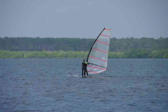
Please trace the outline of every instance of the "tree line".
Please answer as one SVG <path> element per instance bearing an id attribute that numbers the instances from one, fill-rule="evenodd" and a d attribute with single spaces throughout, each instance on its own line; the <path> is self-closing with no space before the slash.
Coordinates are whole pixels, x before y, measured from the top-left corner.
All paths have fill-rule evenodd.
<path id="1" fill-rule="evenodd" d="M 94 39 L 89 39 L 71 38 L 23 38 L 25 37 L 19 38 L 6 37 L 4 38 L 0 38 L 0 50 L 20 51 L 40 51 L 44 50 L 49 51 L 56 51 L 60 50 L 67 51 L 88 51 L 93 43 L 94 41 Z M 140 39 L 134 38 L 121 38 L 123 39 L 112 38 L 110 43 L 110 51 L 115 52 L 121 52 L 140 49 L 143 50 L 155 50 L 168 49 L 168 38 L 160 38 L 156 39 L 152 38 L 138 38 Z"/>
<path id="2" fill-rule="evenodd" d="M 7 37 L 3 38 L 0 38 L 0 58 L 45 58 L 66 57 L 86 57 L 89 50 L 94 41 L 94 39 L 90 39 L 70 38 L 12 38 Z M 168 38 L 160 38 L 156 39 L 152 38 L 138 38 L 140 39 L 134 38 L 121 38 L 123 39 L 112 38 L 111 40 L 109 57 L 112 58 L 168 58 Z"/>

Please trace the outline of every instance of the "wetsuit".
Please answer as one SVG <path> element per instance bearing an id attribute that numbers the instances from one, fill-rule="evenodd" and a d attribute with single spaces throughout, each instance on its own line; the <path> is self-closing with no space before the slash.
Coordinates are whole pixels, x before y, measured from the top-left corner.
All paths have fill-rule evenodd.
<path id="1" fill-rule="evenodd" d="M 83 62 L 82 63 L 82 77 L 84 77 L 88 76 L 87 66 L 87 62 L 85 61 Z"/>

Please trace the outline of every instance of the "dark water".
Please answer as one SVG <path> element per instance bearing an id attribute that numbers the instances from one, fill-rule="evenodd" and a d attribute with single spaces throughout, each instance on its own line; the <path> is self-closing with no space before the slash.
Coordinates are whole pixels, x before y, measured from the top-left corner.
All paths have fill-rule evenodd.
<path id="1" fill-rule="evenodd" d="M 80 77 L 81 67 L 81 59 L 0 59 L 0 112 L 167 112 L 168 110 L 168 59 L 110 59 L 109 62 L 108 71 L 104 73 L 97 75 L 93 75 L 88 78 L 83 79 Z"/>

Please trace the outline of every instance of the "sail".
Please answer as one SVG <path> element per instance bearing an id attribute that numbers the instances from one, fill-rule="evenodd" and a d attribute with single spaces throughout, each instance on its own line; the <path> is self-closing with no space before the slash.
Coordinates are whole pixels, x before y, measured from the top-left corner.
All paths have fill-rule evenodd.
<path id="1" fill-rule="evenodd" d="M 88 63 L 87 68 L 89 74 L 95 74 L 100 73 L 106 71 L 107 67 L 108 57 L 109 48 L 111 33 L 111 29 L 104 28 L 98 36 L 91 48 L 88 55 L 87 59 Z"/>

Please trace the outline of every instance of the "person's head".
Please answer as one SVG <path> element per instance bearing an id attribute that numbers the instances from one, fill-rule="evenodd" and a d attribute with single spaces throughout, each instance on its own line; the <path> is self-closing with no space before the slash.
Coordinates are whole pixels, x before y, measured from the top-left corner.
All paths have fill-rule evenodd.
<path id="1" fill-rule="evenodd" d="M 84 62 L 87 60 L 83 59 L 83 63 Z"/>

